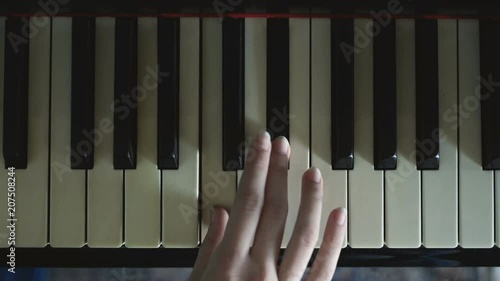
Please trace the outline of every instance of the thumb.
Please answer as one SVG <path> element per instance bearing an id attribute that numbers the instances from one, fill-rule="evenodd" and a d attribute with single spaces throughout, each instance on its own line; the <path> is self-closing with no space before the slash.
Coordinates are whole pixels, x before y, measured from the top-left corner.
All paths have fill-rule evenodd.
<path id="1" fill-rule="evenodd" d="M 229 216 L 226 210 L 222 208 L 216 208 L 211 210 L 211 218 L 209 228 L 206 236 L 202 244 L 197 257 L 191 276 L 190 281 L 197 281 L 201 280 L 201 278 L 209 262 L 210 258 L 222 240 L 224 236 L 225 231 Z"/>

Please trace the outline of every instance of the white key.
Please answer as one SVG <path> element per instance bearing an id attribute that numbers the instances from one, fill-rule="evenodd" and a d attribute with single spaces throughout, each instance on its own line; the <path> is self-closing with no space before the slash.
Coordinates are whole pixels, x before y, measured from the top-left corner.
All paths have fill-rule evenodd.
<path id="1" fill-rule="evenodd" d="M 420 176 L 420 172 L 416 169 L 415 148 L 416 131 L 415 86 L 415 24 L 413 19 L 397 19 L 395 41 L 396 46 L 397 94 L 397 151 L 398 157 L 397 170 L 385 170 L 385 217 L 386 245 L 391 248 L 418 248 L 421 243 Z"/>
<path id="2" fill-rule="evenodd" d="M 383 171 L 374 171 L 373 158 L 373 75 L 373 44 L 371 36 L 368 41 L 355 40 L 356 48 L 360 48 L 360 52 L 354 54 L 354 77 L 355 81 L 354 96 L 354 130 L 355 134 L 354 141 L 354 169 L 349 172 L 349 221 L 349 245 L 354 248 L 381 248 L 384 243 L 384 216 Z M 372 19 L 354 19 L 355 33 L 363 31 L 372 24 Z"/>
<path id="3" fill-rule="evenodd" d="M 321 217 L 320 238 L 323 235 L 330 212 L 337 207 L 342 207 L 347 208 L 347 171 L 336 170 L 332 170 L 331 161 L 331 83 L 331 19 L 312 19 L 311 34 L 312 41 L 311 44 L 311 109 L 311 165 L 317 167 L 322 172 L 324 190 L 323 193 L 323 203 Z M 317 248 L 321 245 L 322 239 L 318 239 Z M 344 240 L 344 248 L 347 244 L 347 234 Z"/>
<path id="4" fill-rule="evenodd" d="M 496 245 L 500 247 L 500 171 L 496 171 L 495 174 L 495 192 L 496 196 L 495 200 L 496 204 L 495 208 L 496 212 Z"/>
<path id="5" fill-rule="evenodd" d="M 259 133 L 259 131 L 266 128 L 266 108 L 267 78 L 267 19 L 251 18 L 246 18 L 245 21 L 245 133 L 247 144 Z M 237 171 L 238 181 L 238 186 L 243 171 Z"/>
<path id="6" fill-rule="evenodd" d="M 138 108 L 137 122 L 138 130 L 137 163 L 136 170 L 125 170 L 125 245 L 130 248 L 153 248 L 160 246 L 161 222 L 161 194 L 160 171 L 157 166 L 157 84 L 162 78 L 158 77 L 157 70 L 157 19 L 148 17 L 138 18 Z"/>
<path id="7" fill-rule="evenodd" d="M 5 17 L 0 17 L 0 107 L 2 110 L 2 114 L 0 114 L 0 179 L 0 186 L 2 186 L 2 190 L 0 193 L 0 202 L 8 202 L 7 181 L 8 176 L 7 175 L 8 170 L 4 169 L 3 146 L 3 114 L 4 72 L 5 64 L 4 60 L 5 50 L 4 52 L 5 44 Z M 0 229 L 0 248 L 4 248 L 8 246 L 8 237 L 9 233 L 8 228 L 4 227 Z M 0 221 L 7 222 L 8 217 L 7 206 L 2 204 L 0 212 Z"/>
<path id="8" fill-rule="evenodd" d="M 26 170 L 16 170 L 16 177 L 16 208 L 16 217 L 18 218 L 16 230 L 16 246 L 25 247 L 44 247 L 47 243 L 48 199 L 48 172 L 49 129 L 50 73 L 50 18 L 46 17 L 30 18 L 31 23 L 38 31 L 30 40 L 29 77 L 29 84 L 28 157 L 28 166 Z"/>
<path id="9" fill-rule="evenodd" d="M 86 188 L 86 170 L 71 170 L 70 161 L 71 115 L 71 83 L 72 55 L 72 19 L 67 17 L 54 17 L 52 24 L 52 76 L 51 111 L 51 141 L 50 162 L 51 166 L 50 181 L 50 246 L 55 247 L 82 247 L 85 243 L 85 220 L 86 208 L 85 204 Z"/>
<path id="10" fill-rule="evenodd" d="M 180 93 L 179 110 L 179 147 L 180 161 L 178 170 L 163 170 L 162 182 L 163 194 L 163 234 L 162 243 L 164 247 L 172 248 L 176 247 L 187 248 L 197 247 L 199 241 L 198 228 L 198 205 L 199 175 L 199 72 L 200 65 L 199 50 L 199 18 L 180 18 L 180 68 L 179 89 Z"/>
<path id="11" fill-rule="evenodd" d="M 223 171 L 222 166 L 222 51 L 222 22 L 216 18 L 203 18 L 202 40 L 203 44 L 202 49 L 202 138 L 202 216 L 201 235 L 202 241 L 206 234 L 210 220 L 210 209 L 214 206 L 224 207 L 229 211 L 235 196 L 237 177 L 236 172 L 228 171 Z"/>
<path id="12" fill-rule="evenodd" d="M 440 163 L 439 170 L 427 170 L 422 172 L 422 201 L 423 245 L 427 248 L 455 248 L 458 244 L 458 160 L 457 137 L 457 114 L 452 108 L 457 102 L 457 20 L 444 20 L 438 20 L 438 48 L 439 70 L 440 126 L 443 133 L 440 139 Z"/>
<path id="13" fill-rule="evenodd" d="M 292 235 L 299 207 L 302 183 L 302 175 L 309 167 L 309 100 L 310 96 L 309 85 L 310 41 L 303 38 L 310 38 L 310 19 L 289 19 L 290 76 L 289 78 L 290 88 L 289 96 L 290 108 L 289 112 L 290 114 L 289 126 L 290 132 L 290 146 L 292 153 L 290 159 L 288 179 L 288 201 L 289 207 L 282 245 L 283 249 L 287 245 Z"/>
<path id="14" fill-rule="evenodd" d="M 113 248 L 120 247 L 123 243 L 123 170 L 114 170 L 113 163 L 113 121 L 114 117 L 112 107 L 114 99 L 114 44 L 115 20 L 111 18 L 97 17 L 96 22 L 96 48 L 95 53 L 96 57 L 95 80 L 95 143 L 94 168 L 88 171 L 87 231 L 88 247 L 100 247 Z"/>
<path id="15" fill-rule="evenodd" d="M 491 248 L 494 243 L 493 216 L 494 212 L 493 199 L 493 171 L 482 171 L 481 160 L 481 120 L 480 101 L 475 95 L 476 88 L 480 85 L 479 44 L 479 20 L 458 20 L 459 35 L 458 49 L 459 77 L 459 121 L 459 147 L 459 209 L 459 244 L 464 248 Z"/>

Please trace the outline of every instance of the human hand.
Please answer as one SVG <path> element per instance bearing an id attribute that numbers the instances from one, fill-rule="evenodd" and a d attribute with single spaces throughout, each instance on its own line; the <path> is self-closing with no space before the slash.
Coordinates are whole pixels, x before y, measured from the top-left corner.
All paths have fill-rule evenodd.
<path id="1" fill-rule="evenodd" d="M 269 134 L 265 131 L 255 138 L 249 148 L 253 155 L 248 157 L 230 216 L 223 208 L 217 208 L 213 211 L 209 228 L 198 255 L 190 280 L 195 281 L 220 281 L 239 280 L 246 281 L 283 280 L 287 281 L 301 280 L 318 239 L 322 206 L 323 184 L 320 171 L 315 168 L 307 169 L 302 178 L 302 190 L 300 207 L 292 236 L 279 267 L 278 260 L 288 209 L 287 194 L 288 164 L 291 151 L 287 139 L 280 136 L 271 143 Z M 338 208 L 330 213 L 320 249 L 307 279 L 309 281 L 324 281 L 332 279 L 343 244 L 346 226 L 346 209 Z"/>

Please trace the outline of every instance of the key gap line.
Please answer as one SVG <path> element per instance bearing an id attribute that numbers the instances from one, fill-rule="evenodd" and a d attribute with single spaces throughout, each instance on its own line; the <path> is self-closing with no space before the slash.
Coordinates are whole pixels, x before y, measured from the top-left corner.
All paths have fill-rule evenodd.
<path id="1" fill-rule="evenodd" d="M 308 122 L 309 128 L 309 135 L 308 133 L 309 141 L 309 151 L 310 151 L 308 156 L 309 165 L 307 166 L 311 167 L 313 163 L 312 162 L 313 147 L 312 146 L 312 50 L 313 46 L 312 41 L 312 26 L 313 22 L 312 19 L 309 19 L 309 113 L 308 111 L 309 118 Z"/>
<path id="2" fill-rule="evenodd" d="M 87 168 L 85 171 L 85 228 L 84 237 L 85 245 L 88 245 L 88 228 L 89 230 L 88 223 L 88 209 L 89 211 L 88 204 L 88 195 L 89 187 L 88 189 L 89 177 L 89 171 Z"/>
<path id="3" fill-rule="evenodd" d="M 457 172 L 456 178 L 455 179 L 457 184 L 456 185 L 457 202 L 456 206 L 457 210 L 457 243 L 460 247 L 460 218 L 461 214 L 460 207 L 460 146 L 460 127 L 458 125 L 456 135 L 457 133 L 457 150 L 456 155 L 457 159 L 457 163 L 455 168 Z M 457 47 L 456 56 L 457 65 L 456 78 L 456 85 L 457 93 L 456 92 L 457 105 L 460 101 L 460 91 L 461 93 L 460 84 L 460 27 L 460 23 L 458 19 L 456 21 L 456 43 Z M 460 117 L 458 111 L 456 112 L 457 121 L 459 117 Z"/>
<path id="4" fill-rule="evenodd" d="M 346 237 L 347 235 L 346 242 L 346 248 L 348 248 L 350 247 L 349 243 L 350 237 L 350 222 L 349 215 L 350 217 L 350 212 L 348 211 L 350 207 L 349 202 L 349 195 L 350 177 L 350 171 L 348 170 L 346 170 L 346 206 L 347 214 L 347 218 Z"/>
<path id="5" fill-rule="evenodd" d="M 198 247 L 200 247 L 203 239 L 202 234 L 202 226 L 203 220 L 202 205 L 203 207 L 202 194 L 203 196 L 202 189 L 203 155 L 202 151 L 203 121 L 203 81 L 202 77 L 203 69 L 203 21 L 200 19 L 198 19 L 198 25 L 199 31 L 198 38 L 199 36 L 198 45 L 199 48 L 198 53 L 198 86 L 198 113 L 199 111 L 198 118 L 198 171 Z"/>
<path id="6" fill-rule="evenodd" d="M 419 211 L 420 219 L 420 246 L 423 246 L 424 234 L 424 226 L 425 226 L 423 222 L 423 212 L 424 208 L 423 204 L 424 192 L 423 185 L 424 171 L 419 171 L 417 169 L 417 172 L 419 172 L 419 182 L 420 196 L 419 201 L 420 199 L 420 213 Z"/>
<path id="7" fill-rule="evenodd" d="M 126 227 L 125 222 L 126 224 L 125 215 L 126 211 L 125 198 L 125 189 L 126 181 L 125 183 L 126 175 L 125 176 L 126 171 L 124 170 L 122 170 L 122 211 L 123 209 L 122 218 L 122 246 L 125 245 L 125 236 L 126 232 L 125 229 Z"/>
<path id="8" fill-rule="evenodd" d="M 50 217 L 51 211 L 51 168 L 51 140 L 52 142 L 51 136 L 52 128 L 51 124 L 52 120 L 52 69 L 53 69 L 52 65 L 53 33 L 53 17 L 50 20 L 50 42 L 49 51 L 50 49 L 49 58 L 49 104 L 48 113 L 49 117 L 48 126 L 49 133 L 48 134 L 48 173 L 47 182 L 48 186 L 47 203 L 47 230 L 46 228 L 47 236 L 46 245 L 50 245 L 50 225 L 51 221 Z"/>
<path id="9" fill-rule="evenodd" d="M 163 195 L 163 186 L 164 188 L 163 181 L 163 171 L 162 169 L 158 169 L 160 176 L 160 218 L 159 224 L 160 222 L 160 243 L 159 248 L 164 247 L 163 244 L 163 226 L 164 228 L 163 221 L 163 204 L 164 200 Z"/>
<path id="10" fill-rule="evenodd" d="M 386 213 L 387 203 L 385 199 L 386 191 L 386 170 L 384 170 L 382 171 L 383 175 L 383 194 L 382 198 L 383 202 L 383 214 L 382 218 L 383 222 L 383 236 L 384 244 L 382 247 L 386 246 L 387 244 L 387 238 L 386 223 L 386 219 L 387 211 Z"/>

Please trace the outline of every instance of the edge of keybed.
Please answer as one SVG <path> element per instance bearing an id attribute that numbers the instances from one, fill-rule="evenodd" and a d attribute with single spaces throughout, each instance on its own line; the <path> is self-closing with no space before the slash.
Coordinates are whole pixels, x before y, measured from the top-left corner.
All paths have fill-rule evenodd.
<path id="1" fill-rule="evenodd" d="M 153 267 L 192 267 L 195 261 L 199 248 L 179 249 L 167 248 L 143 249 L 119 248 L 115 249 L 95 248 L 56 248 L 46 247 L 44 248 L 16 248 L 16 267 L 138 267 L 142 268 Z M 458 247 L 454 249 L 428 249 L 423 247 L 416 249 L 390 249 L 386 247 L 379 249 L 353 249 L 349 247 L 342 250 L 338 265 L 342 267 L 364 266 L 369 267 L 456 267 L 480 266 L 485 267 L 500 266 L 500 248 L 496 246 L 489 249 L 465 249 Z M 8 253 L 8 249 L 0 249 L 0 255 L 5 257 Z M 316 249 L 308 265 L 311 265 L 317 253 Z M 284 250 L 281 250 L 280 258 L 283 254 Z M 8 265 L 3 263 L 2 268 Z"/>

